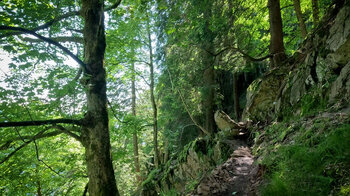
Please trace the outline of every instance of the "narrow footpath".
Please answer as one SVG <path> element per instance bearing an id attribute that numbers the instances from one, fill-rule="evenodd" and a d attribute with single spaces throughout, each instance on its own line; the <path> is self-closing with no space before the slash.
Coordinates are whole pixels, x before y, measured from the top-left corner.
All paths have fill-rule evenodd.
<path id="1" fill-rule="evenodd" d="M 230 140 L 226 141 L 233 147 L 234 151 L 229 159 L 224 163 L 215 168 L 210 174 L 203 178 L 195 190 L 196 191 L 189 195 L 218 196 L 233 196 L 231 195 L 240 196 L 254 196 L 258 177 L 258 166 L 254 165 L 254 159 L 252 155 L 249 147 L 244 140 L 235 139 L 237 140 Z"/>

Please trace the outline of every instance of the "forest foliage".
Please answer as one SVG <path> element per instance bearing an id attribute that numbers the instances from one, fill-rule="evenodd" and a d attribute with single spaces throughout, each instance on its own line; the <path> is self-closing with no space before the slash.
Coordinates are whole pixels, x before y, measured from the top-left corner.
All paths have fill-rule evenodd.
<path id="1" fill-rule="evenodd" d="M 251 81 L 270 68 L 267 59 L 269 52 L 270 39 L 267 0 L 241 0 L 233 1 L 211 0 L 158 0 L 154 1 L 138 0 L 122 0 L 115 9 L 111 8 L 119 1 L 105 0 L 105 11 L 106 51 L 104 55 L 104 64 L 106 71 L 109 124 L 112 159 L 120 195 L 132 195 L 141 185 L 137 177 L 147 180 L 147 174 L 157 166 L 154 162 L 154 151 L 158 148 L 159 164 L 163 165 L 182 150 L 184 146 L 199 136 L 209 135 L 215 132 L 206 117 L 213 115 L 213 110 L 220 109 L 239 120 L 245 101 L 245 89 Z M 82 119 L 88 110 L 85 104 L 87 87 L 83 85 L 88 76 L 79 73 L 80 65 L 55 44 L 44 41 L 31 33 L 9 29 L 8 27 L 23 28 L 59 43 L 79 59 L 84 59 L 84 38 L 82 32 L 84 21 L 79 10 L 83 9 L 80 1 L 60 0 L 1 0 L 0 5 L 0 57 L 1 61 L 0 96 L 0 122 L 38 121 L 52 119 Z M 83 193 L 88 180 L 83 146 L 72 133 L 79 133 L 81 126 L 74 124 L 54 124 L 41 126 L 0 127 L 0 195 L 78 195 Z M 299 25 L 292 1 L 281 0 L 281 13 L 283 24 L 283 37 L 287 55 L 293 55 L 304 40 L 300 31 Z M 307 31 L 311 32 L 316 27 L 311 0 L 299 1 Z M 234 95 L 232 86 L 225 86 L 225 82 L 235 75 L 242 84 L 238 86 L 236 96 L 241 103 L 236 106 L 232 105 Z M 135 172 L 133 135 L 138 135 L 140 173 Z M 319 1 L 319 17 L 321 18 L 331 4 L 331 0 Z M 136 81 L 136 115 L 132 114 L 132 80 Z M 155 116 L 150 97 L 153 92 L 149 89 L 154 79 L 154 101 L 157 112 Z M 343 126 L 332 137 L 322 143 L 321 148 L 329 143 L 343 131 Z M 154 125 L 158 131 L 158 146 L 154 147 Z M 285 190 L 286 184 L 266 189 L 273 194 L 276 188 Z M 284 150 L 302 151 L 307 149 L 302 146 Z M 282 164 L 289 164 L 288 157 L 276 157 L 282 159 Z M 280 183 L 280 177 L 272 176 L 276 183 Z M 332 150 L 325 147 L 319 153 Z M 154 74 L 150 69 L 151 63 L 154 68 Z M 232 97 L 225 97 L 226 93 Z M 5 59 L 11 60 L 5 63 Z"/>

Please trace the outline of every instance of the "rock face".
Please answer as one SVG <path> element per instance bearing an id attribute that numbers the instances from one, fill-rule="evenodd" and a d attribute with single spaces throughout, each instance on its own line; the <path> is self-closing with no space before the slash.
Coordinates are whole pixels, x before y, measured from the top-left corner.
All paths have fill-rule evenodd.
<path id="1" fill-rule="evenodd" d="M 225 112 L 221 111 L 216 111 L 214 115 L 214 117 L 216 124 L 221 131 L 222 131 L 224 135 L 232 139 L 239 134 L 240 129 L 244 128 L 243 127 L 243 125 L 241 125 L 230 118 Z"/>
<path id="2" fill-rule="evenodd" d="M 199 178 L 221 163 L 228 159 L 233 150 L 229 143 L 219 141 L 212 139 L 205 139 L 198 139 L 188 144 L 175 160 L 171 160 L 163 167 L 161 172 L 156 173 L 151 179 L 146 180 L 147 182 L 143 184 L 143 195 L 153 195 L 162 192 L 176 191 L 178 193 L 184 194 L 193 188 L 198 182 Z"/>
<path id="3" fill-rule="evenodd" d="M 243 113 L 243 119 L 249 119 L 255 121 L 255 122 L 260 121 L 267 121 L 273 118 L 274 107 L 275 101 L 278 96 L 280 89 L 281 83 L 286 75 L 286 70 L 282 68 L 280 69 L 276 69 L 272 70 L 265 74 L 262 78 L 258 79 L 251 84 L 247 90 L 247 104 L 245 109 Z"/>
<path id="4" fill-rule="evenodd" d="M 345 1 L 344 5 L 340 10 L 336 5 L 334 10 L 320 26 L 313 34 L 309 35 L 297 53 L 286 62 L 278 68 L 269 72 L 259 79 L 252 83 L 248 89 L 247 96 L 247 104 L 243 116 L 244 119 L 250 119 L 256 122 L 261 121 L 266 122 L 278 117 L 282 112 L 286 112 L 290 108 L 302 107 L 303 99 L 310 97 L 316 101 L 315 104 L 326 105 L 329 107 L 341 100 L 344 104 L 349 104 L 350 90 L 350 8 L 349 1 Z M 302 109 L 290 112 L 296 114 L 303 112 Z"/>

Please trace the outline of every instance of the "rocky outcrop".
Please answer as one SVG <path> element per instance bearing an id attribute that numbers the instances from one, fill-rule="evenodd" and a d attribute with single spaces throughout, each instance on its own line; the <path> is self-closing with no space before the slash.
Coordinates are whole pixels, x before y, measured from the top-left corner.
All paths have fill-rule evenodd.
<path id="1" fill-rule="evenodd" d="M 279 94 L 281 84 L 286 76 L 286 68 L 277 69 L 271 70 L 262 77 L 256 80 L 251 84 L 247 90 L 247 102 L 245 110 L 244 110 L 242 118 L 246 120 L 247 119 L 253 120 L 254 122 L 263 121 L 267 121 L 271 120 L 274 116 L 274 109 L 275 101 Z"/>
<path id="2" fill-rule="evenodd" d="M 288 59 L 285 64 L 274 70 L 272 70 L 259 79 L 252 83 L 248 89 L 247 96 L 247 103 L 243 118 L 252 120 L 256 122 L 261 121 L 266 122 L 278 117 L 282 112 L 284 117 L 287 110 L 294 115 L 303 113 L 303 102 L 311 102 L 318 107 L 325 106 L 330 107 L 336 103 L 342 102 L 349 105 L 350 89 L 350 8 L 349 1 L 342 2 L 340 0 L 333 10 L 330 14 L 314 33 L 310 34 L 304 42 L 302 46 L 294 56 Z"/>
<path id="3" fill-rule="evenodd" d="M 160 170 L 155 170 L 149 174 L 148 179 L 143 184 L 143 195 L 150 195 L 162 192 L 176 191 L 178 193 L 184 194 L 192 190 L 199 181 L 202 176 L 209 172 L 219 164 L 220 164 L 229 158 L 235 147 L 230 144 L 230 143 L 214 139 L 207 139 L 199 138 L 185 146 L 183 150 L 176 159 L 168 161 Z"/>

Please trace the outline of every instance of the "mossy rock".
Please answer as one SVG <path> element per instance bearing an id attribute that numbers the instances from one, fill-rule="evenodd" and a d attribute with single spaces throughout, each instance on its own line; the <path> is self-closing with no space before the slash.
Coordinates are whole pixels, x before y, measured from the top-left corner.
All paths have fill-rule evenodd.
<path id="1" fill-rule="evenodd" d="M 260 121 L 264 122 L 271 121 L 274 117 L 274 110 L 276 98 L 278 97 L 282 83 L 287 74 L 287 69 L 283 67 L 276 69 L 272 70 L 260 79 L 258 79 L 251 84 L 248 88 L 247 93 L 247 104 L 244 112 L 243 113 L 243 119 L 250 119 L 257 122 Z"/>

